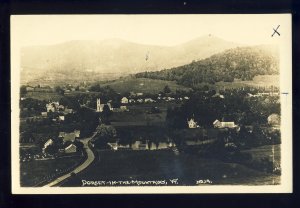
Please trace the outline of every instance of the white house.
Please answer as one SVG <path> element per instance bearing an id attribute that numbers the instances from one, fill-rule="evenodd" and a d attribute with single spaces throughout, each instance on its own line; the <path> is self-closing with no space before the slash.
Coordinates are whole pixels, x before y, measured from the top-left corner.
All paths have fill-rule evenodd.
<path id="1" fill-rule="evenodd" d="M 121 100 L 122 105 L 123 104 L 127 104 L 129 100 L 128 99 L 127 97 L 123 97 Z"/>
<path id="2" fill-rule="evenodd" d="M 65 115 L 73 113 L 73 109 L 69 108 L 65 108 L 63 112 L 64 115 L 65 113 Z"/>
<path id="3" fill-rule="evenodd" d="M 127 106 L 120 106 L 120 110 L 123 111 L 128 111 L 128 110 Z"/>
<path id="4" fill-rule="evenodd" d="M 74 130 L 75 137 L 78 138 L 80 137 L 80 130 Z"/>
<path id="5" fill-rule="evenodd" d="M 56 112 L 58 110 L 59 106 L 59 102 L 52 102 L 47 104 L 46 103 L 47 112 Z"/>
<path id="6" fill-rule="evenodd" d="M 52 139 L 48 139 L 45 143 L 43 149 L 42 147 L 42 152 L 45 153 L 45 150 L 48 146 L 53 144 L 54 143 Z"/>
<path id="7" fill-rule="evenodd" d="M 144 102 L 145 100 L 145 103 L 152 103 L 156 101 L 150 98 L 145 98 Z"/>
<path id="8" fill-rule="evenodd" d="M 216 128 L 234 128 L 239 127 L 234 123 L 236 122 L 220 122 L 219 120 L 215 120 L 213 123 L 213 126 Z"/>
<path id="9" fill-rule="evenodd" d="M 64 121 L 65 120 L 65 116 L 61 115 L 63 116 L 59 116 L 58 119 L 60 121 Z"/>
<path id="10" fill-rule="evenodd" d="M 198 126 L 196 121 L 195 123 L 195 121 L 192 117 L 190 120 L 187 120 L 188 126 L 190 128 L 199 128 L 199 124 Z"/>
<path id="11" fill-rule="evenodd" d="M 142 103 L 145 101 L 142 99 L 138 99 L 137 102 Z"/>
<path id="12" fill-rule="evenodd" d="M 133 99 L 129 99 L 129 103 L 135 103 L 135 100 Z"/>
<path id="13" fill-rule="evenodd" d="M 221 93 L 217 93 L 211 97 L 215 98 L 216 98 L 216 97 L 224 99 L 224 95 L 220 94 Z"/>
<path id="14" fill-rule="evenodd" d="M 65 153 L 73 153 L 77 152 L 77 147 L 73 144 L 71 144 L 64 149 Z"/>
<path id="15" fill-rule="evenodd" d="M 47 112 L 41 112 L 41 116 L 43 117 L 47 117 Z"/>
<path id="16" fill-rule="evenodd" d="M 111 148 L 113 150 L 118 150 L 118 143 L 117 142 L 115 143 L 107 143 Z"/>

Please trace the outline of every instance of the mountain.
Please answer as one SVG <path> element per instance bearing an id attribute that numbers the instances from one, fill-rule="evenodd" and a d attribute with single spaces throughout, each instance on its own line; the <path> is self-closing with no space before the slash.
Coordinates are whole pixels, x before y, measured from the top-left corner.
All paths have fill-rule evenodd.
<path id="1" fill-rule="evenodd" d="M 220 81 L 231 82 L 235 79 L 246 80 L 251 80 L 258 75 L 270 75 L 279 74 L 279 60 L 278 47 L 271 45 L 259 45 L 261 46 L 243 47 L 238 47 L 233 49 L 229 49 L 220 53 L 211 56 L 211 57 L 198 61 L 193 61 L 192 63 L 178 67 L 154 72 L 144 72 L 136 74 L 136 78 L 147 78 L 174 81 L 185 86 L 194 87 L 202 83 L 206 83 L 213 84 Z"/>
<path id="2" fill-rule="evenodd" d="M 155 71 L 167 68 L 175 67 L 189 63 L 194 60 L 200 60 L 227 49 L 237 47 L 238 44 L 226 41 L 211 35 L 207 35 L 176 46 L 161 46 L 140 44 L 118 39 L 109 39 L 101 41 L 80 40 L 76 40 L 54 45 L 35 46 L 25 47 L 21 49 L 21 66 L 23 71 L 34 75 L 38 75 L 44 72 L 50 72 L 60 73 L 64 73 L 71 77 L 74 71 L 81 72 L 93 72 L 107 74 L 125 74 L 136 73 L 146 71 Z"/>

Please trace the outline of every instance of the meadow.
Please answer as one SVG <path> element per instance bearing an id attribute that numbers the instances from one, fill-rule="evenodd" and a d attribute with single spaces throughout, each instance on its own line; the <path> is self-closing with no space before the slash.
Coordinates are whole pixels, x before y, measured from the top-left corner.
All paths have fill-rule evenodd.
<path id="1" fill-rule="evenodd" d="M 171 91 L 175 92 L 177 90 L 188 91 L 191 89 L 190 88 L 179 85 L 174 81 L 158 80 L 153 79 L 141 78 L 125 77 L 127 78 L 122 78 L 114 81 L 101 84 L 101 86 L 109 86 L 119 93 L 136 92 L 147 93 L 156 94 L 162 91 L 167 84 L 171 90 Z"/>
<path id="2" fill-rule="evenodd" d="M 198 155 L 188 154 L 175 155 L 171 150 L 139 151 L 122 150 L 122 151 L 99 150 L 97 153 L 96 161 L 84 171 L 73 178 L 68 180 L 63 186 L 81 186 L 81 179 L 95 181 L 103 180 L 105 181 L 112 180 L 140 180 L 144 181 L 155 180 L 161 180 L 178 179 L 179 185 L 196 185 L 196 181 L 201 180 L 211 180 L 211 185 L 226 184 L 230 184 L 235 181 L 239 185 L 256 183 L 258 180 L 262 184 L 270 184 L 274 181 L 269 179 L 275 176 L 248 168 L 240 164 L 232 163 L 226 163 L 215 159 L 200 157 Z"/>
<path id="3" fill-rule="evenodd" d="M 69 168 L 74 167 L 80 162 L 81 158 L 80 156 L 73 156 L 71 157 L 67 157 L 54 159 L 40 160 L 36 160 L 25 162 L 20 162 L 20 180 L 21 186 L 28 187 L 38 186 L 42 184 L 44 181 L 48 180 L 59 173 L 69 169 Z"/>

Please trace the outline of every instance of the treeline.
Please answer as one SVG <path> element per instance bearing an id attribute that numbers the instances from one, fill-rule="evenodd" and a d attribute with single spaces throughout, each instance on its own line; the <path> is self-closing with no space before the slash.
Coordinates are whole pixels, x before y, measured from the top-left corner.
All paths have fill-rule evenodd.
<path id="1" fill-rule="evenodd" d="M 272 49 L 265 46 L 257 46 L 255 47 L 239 47 L 234 49 L 230 49 L 226 51 L 212 56 L 206 59 L 198 61 L 194 61 L 190 64 L 174 68 L 153 72 L 144 72 L 136 74 L 136 78 L 146 78 L 176 81 L 180 84 L 190 87 L 193 87 L 201 83 L 208 83 L 213 84 L 220 81 L 231 82 L 235 79 L 248 80 L 252 80 L 255 75 L 267 75 L 278 74 L 279 70 L 279 64 L 278 55 L 272 51 Z"/>
<path id="2" fill-rule="evenodd" d="M 245 125 L 252 125 L 256 123 L 260 125 L 266 125 L 268 116 L 274 113 L 280 115 L 280 103 L 278 103 L 279 96 L 267 97 L 247 97 L 245 91 L 230 90 L 232 91 L 225 91 L 221 92 L 225 98 L 213 97 L 214 92 L 211 91 L 207 93 L 198 91 L 191 95 L 190 99 L 180 107 L 174 108 L 169 108 L 167 112 L 166 123 L 169 128 L 176 129 L 180 129 L 187 128 L 187 119 L 194 118 L 200 126 L 207 128 L 212 127 L 215 120 L 233 121 L 238 124 Z"/>

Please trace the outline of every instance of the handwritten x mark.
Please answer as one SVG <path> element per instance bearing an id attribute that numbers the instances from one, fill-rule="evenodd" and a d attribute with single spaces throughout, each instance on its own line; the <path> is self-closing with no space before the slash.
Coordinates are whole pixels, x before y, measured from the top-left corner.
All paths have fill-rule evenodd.
<path id="1" fill-rule="evenodd" d="M 280 26 L 279 24 L 275 30 L 273 27 L 273 31 L 274 31 L 272 35 L 272 38 L 275 34 L 279 34 L 277 35 L 280 36 L 280 33 L 276 30 L 278 30 Z"/>

